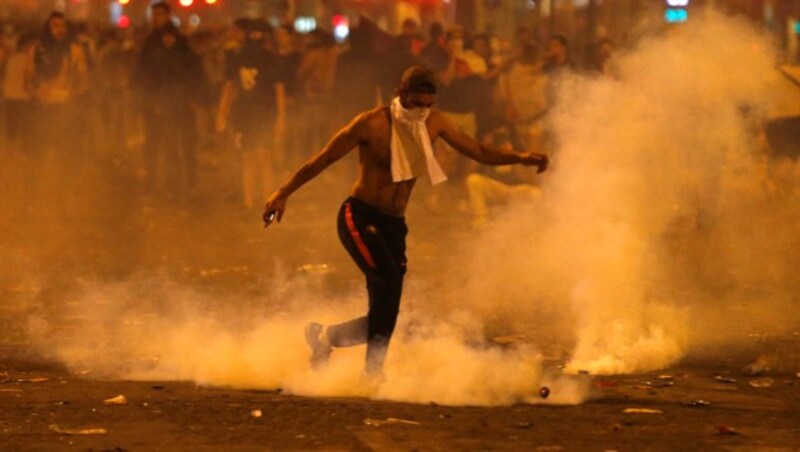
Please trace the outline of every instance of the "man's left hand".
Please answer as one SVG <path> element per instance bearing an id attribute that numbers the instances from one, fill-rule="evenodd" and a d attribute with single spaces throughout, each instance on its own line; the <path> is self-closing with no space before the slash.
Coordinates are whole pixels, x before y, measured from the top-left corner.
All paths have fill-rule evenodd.
<path id="1" fill-rule="evenodd" d="M 533 152 L 527 152 L 521 154 L 521 159 L 520 163 L 526 166 L 538 166 L 537 173 L 541 173 L 545 171 L 549 163 L 548 157 L 544 154 Z"/>

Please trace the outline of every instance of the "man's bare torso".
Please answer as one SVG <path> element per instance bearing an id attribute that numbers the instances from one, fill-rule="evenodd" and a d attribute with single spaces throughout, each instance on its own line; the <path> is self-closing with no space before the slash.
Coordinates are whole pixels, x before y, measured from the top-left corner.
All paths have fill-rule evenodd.
<path id="1" fill-rule="evenodd" d="M 392 181 L 390 144 L 391 138 L 391 125 L 388 107 L 379 107 L 363 114 L 357 125 L 360 138 L 359 147 L 359 175 L 351 191 L 352 196 L 386 213 L 396 216 L 403 216 L 409 201 L 416 179 L 396 183 Z M 432 111 L 427 123 L 429 133 L 432 143 L 437 136 L 434 132 L 438 112 Z"/>

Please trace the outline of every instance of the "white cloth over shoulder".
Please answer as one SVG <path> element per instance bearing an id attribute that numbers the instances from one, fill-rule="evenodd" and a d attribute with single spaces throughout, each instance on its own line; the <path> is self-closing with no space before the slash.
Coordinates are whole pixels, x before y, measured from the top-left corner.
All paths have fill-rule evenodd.
<path id="1" fill-rule="evenodd" d="M 434 154 L 433 149 L 426 125 L 426 120 L 430 112 L 430 109 L 420 109 L 408 110 L 403 107 L 398 96 L 392 100 L 390 108 L 392 119 L 391 129 L 392 128 L 390 145 L 392 178 L 393 182 L 398 182 L 413 179 L 427 173 L 431 184 L 435 185 L 447 179 Z"/>

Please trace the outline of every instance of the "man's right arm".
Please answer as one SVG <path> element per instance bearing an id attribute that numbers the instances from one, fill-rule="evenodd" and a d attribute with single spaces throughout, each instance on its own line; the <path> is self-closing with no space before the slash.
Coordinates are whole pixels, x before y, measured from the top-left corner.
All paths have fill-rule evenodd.
<path id="1" fill-rule="evenodd" d="M 366 114 L 362 114 L 338 132 L 334 136 L 322 149 L 303 164 L 300 168 L 285 184 L 272 194 L 266 204 L 264 215 L 265 225 L 270 225 L 272 213 L 279 222 L 282 218 L 286 202 L 289 196 L 318 175 L 329 166 L 343 157 L 356 147 L 366 137 L 365 128 Z"/>

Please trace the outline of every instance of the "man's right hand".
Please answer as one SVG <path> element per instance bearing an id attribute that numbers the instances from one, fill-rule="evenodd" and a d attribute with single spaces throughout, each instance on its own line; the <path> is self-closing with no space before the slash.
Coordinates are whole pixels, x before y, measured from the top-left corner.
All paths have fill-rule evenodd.
<path id="1" fill-rule="evenodd" d="M 265 209 L 262 218 L 264 222 L 264 228 L 268 227 L 272 222 L 276 220 L 280 223 L 284 212 L 285 211 L 287 199 L 278 192 L 276 192 L 270 197 L 265 206 Z"/>

